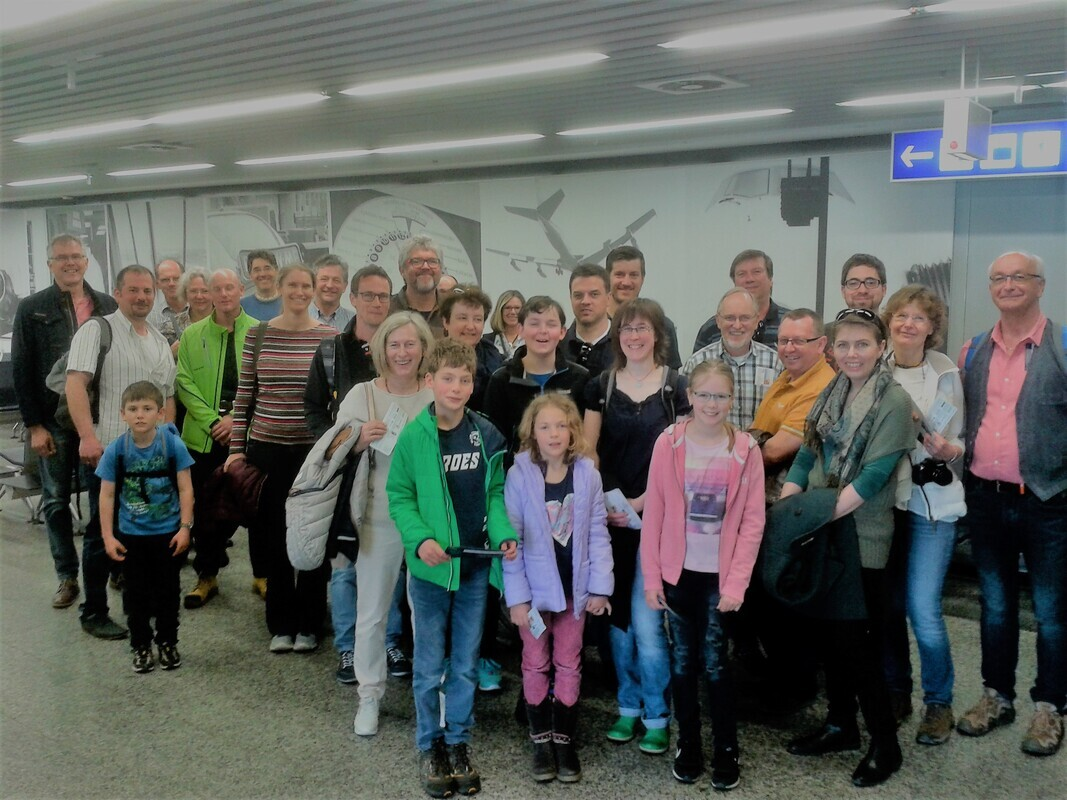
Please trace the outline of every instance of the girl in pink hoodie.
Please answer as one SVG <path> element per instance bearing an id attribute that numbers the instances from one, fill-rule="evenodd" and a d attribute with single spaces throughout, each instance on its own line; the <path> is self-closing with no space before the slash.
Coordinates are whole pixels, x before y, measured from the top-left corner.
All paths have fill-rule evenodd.
<path id="1" fill-rule="evenodd" d="M 693 408 L 692 417 L 667 429 L 656 442 L 650 467 L 641 538 L 641 564 L 645 579 L 646 602 L 652 609 L 666 609 L 672 636 L 672 694 L 680 735 L 672 772 L 679 781 L 692 784 L 704 770 L 699 701 L 698 673 L 703 652 L 704 673 L 708 682 L 714 745 L 711 785 L 720 791 L 734 788 L 740 781 L 736 715 L 721 614 L 740 610 L 756 561 L 765 522 L 763 463 L 757 444 L 747 433 L 735 430 L 727 420 L 735 389 L 731 369 L 720 361 L 711 360 L 698 365 L 690 375 L 688 393 Z"/>

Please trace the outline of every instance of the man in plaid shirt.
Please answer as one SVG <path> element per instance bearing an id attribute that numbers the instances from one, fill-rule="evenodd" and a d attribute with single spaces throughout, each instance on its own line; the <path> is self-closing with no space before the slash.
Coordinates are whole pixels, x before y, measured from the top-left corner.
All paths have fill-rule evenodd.
<path id="1" fill-rule="evenodd" d="M 735 287 L 726 292 L 717 308 L 716 322 L 722 334 L 720 339 L 694 353 L 682 367 L 681 374 L 688 375 L 699 363 L 712 359 L 720 359 L 730 367 L 734 375 L 735 395 L 729 416 L 729 421 L 741 430 L 748 430 L 767 390 L 784 369 L 775 349 L 752 340 L 759 322 L 759 304 L 746 289 Z"/>

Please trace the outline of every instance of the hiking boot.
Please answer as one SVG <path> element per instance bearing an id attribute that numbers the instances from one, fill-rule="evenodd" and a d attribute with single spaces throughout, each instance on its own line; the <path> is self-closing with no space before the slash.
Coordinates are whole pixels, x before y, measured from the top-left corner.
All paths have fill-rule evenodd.
<path id="1" fill-rule="evenodd" d="M 451 765 L 451 777 L 454 782 L 457 794 L 467 796 L 478 793 L 481 788 L 479 771 L 470 763 L 470 749 L 468 743 L 460 743 L 448 747 L 447 757 Z"/>
<path id="2" fill-rule="evenodd" d="M 356 735 L 367 737 L 376 735 L 378 731 L 379 709 L 379 699 L 374 697 L 361 698 L 354 720 L 354 731 Z"/>
<path id="3" fill-rule="evenodd" d="M 721 749 L 716 748 L 712 762 L 712 771 L 711 780 L 713 788 L 720 791 L 730 790 L 738 786 L 740 781 L 739 750 L 735 747 L 726 747 Z"/>
<path id="4" fill-rule="evenodd" d="M 645 735 L 641 739 L 638 746 L 641 752 L 652 755 L 659 755 L 667 752 L 669 746 L 670 736 L 669 728 L 665 727 L 646 729 Z"/>
<path id="5" fill-rule="evenodd" d="M 80 592 L 80 588 L 77 579 L 65 579 L 60 582 L 58 589 L 54 595 L 52 601 L 52 607 L 58 609 L 68 608 L 74 603 Z"/>
<path id="6" fill-rule="evenodd" d="M 699 739 L 679 738 L 678 744 L 672 768 L 672 774 L 678 781 L 688 784 L 694 783 L 704 771 L 704 765 L 701 741 Z"/>
<path id="7" fill-rule="evenodd" d="M 134 650 L 133 669 L 135 673 L 143 674 L 153 671 L 155 664 L 150 646 Z"/>
<path id="8" fill-rule="evenodd" d="M 356 683 L 357 681 L 354 671 L 354 656 L 352 650 L 340 652 L 339 663 L 335 675 L 337 681 L 342 684 L 349 685 Z"/>
<path id="9" fill-rule="evenodd" d="M 212 598 L 218 594 L 218 584 L 217 577 L 213 576 L 209 577 L 200 577 L 197 582 L 196 586 L 184 597 L 184 607 L 187 609 L 194 609 L 199 608 L 207 604 Z"/>
<path id="10" fill-rule="evenodd" d="M 501 664 L 492 659 L 484 658 L 480 658 L 478 668 L 478 690 L 484 693 L 494 693 L 502 690 L 501 682 L 502 672 Z"/>
<path id="11" fill-rule="evenodd" d="M 433 743 L 430 749 L 419 752 L 419 766 L 420 780 L 425 791 L 430 796 L 436 798 L 449 798 L 455 793 L 455 784 L 451 773 L 452 769 L 443 739 L 437 738 Z"/>
<path id="12" fill-rule="evenodd" d="M 159 645 L 158 649 L 159 653 L 159 664 L 163 670 L 173 670 L 179 668 L 182 663 L 181 657 L 175 645 L 166 643 Z"/>
<path id="13" fill-rule="evenodd" d="M 889 692 L 891 711 L 898 729 L 913 713 L 913 707 L 910 693 L 898 692 Z"/>
<path id="14" fill-rule="evenodd" d="M 916 735 L 916 743 L 934 746 L 945 743 L 950 737 L 954 722 L 951 706 L 935 703 L 925 705 L 923 717 Z"/>
<path id="15" fill-rule="evenodd" d="M 81 626 L 85 632 L 96 638 L 108 640 L 118 640 L 126 638 L 128 634 L 127 629 L 116 623 L 106 614 L 103 614 L 81 619 Z"/>
<path id="16" fill-rule="evenodd" d="M 609 740 L 620 744 L 632 741 L 635 736 L 635 729 L 638 718 L 629 716 L 620 716 L 606 734 Z"/>
<path id="17" fill-rule="evenodd" d="M 388 647 L 386 651 L 387 661 L 387 671 L 390 676 L 398 678 L 409 678 L 412 674 L 412 665 L 410 660 L 399 647 Z"/>
<path id="18" fill-rule="evenodd" d="M 1011 702 L 1001 696 L 994 689 L 986 687 L 978 703 L 963 715 L 959 720 L 956 726 L 957 731 L 964 735 L 977 737 L 985 735 L 995 728 L 1009 724 L 1015 720 L 1015 711 Z"/>
<path id="19" fill-rule="evenodd" d="M 257 594 L 264 600 L 266 599 L 267 589 L 267 578 L 254 577 L 251 586 L 253 593 Z"/>
<path id="20" fill-rule="evenodd" d="M 1055 754 L 1060 747 L 1064 737 L 1064 719 L 1053 704 L 1045 702 L 1036 702 L 1035 711 L 1026 734 L 1021 744 L 1022 751 L 1027 754 L 1037 756 L 1047 756 Z"/>

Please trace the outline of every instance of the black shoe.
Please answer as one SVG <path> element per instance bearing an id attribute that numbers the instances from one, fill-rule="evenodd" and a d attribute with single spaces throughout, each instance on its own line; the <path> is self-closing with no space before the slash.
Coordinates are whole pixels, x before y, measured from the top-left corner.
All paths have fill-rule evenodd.
<path id="1" fill-rule="evenodd" d="M 429 796 L 436 798 L 449 798 L 455 793 L 455 784 L 451 773 L 452 769 L 443 739 L 438 738 L 434 741 L 430 749 L 420 752 L 419 761 L 420 779 L 424 789 Z"/>
<path id="2" fill-rule="evenodd" d="M 672 774 L 678 781 L 688 784 L 694 783 L 704 771 L 704 764 L 701 741 L 680 737 L 678 743 L 675 757 L 672 768 Z"/>
<path id="3" fill-rule="evenodd" d="M 479 771 L 470 763 L 470 752 L 469 745 L 465 743 L 460 743 L 448 747 L 447 755 L 451 765 L 451 776 L 456 788 L 457 794 L 467 796 L 478 793 L 481 788 Z"/>
<path id="4" fill-rule="evenodd" d="M 163 670 L 173 670 L 179 668 L 183 662 L 175 644 L 160 644 L 158 648 L 159 656 L 158 660 L 160 665 Z"/>
<path id="5" fill-rule="evenodd" d="M 81 626 L 85 632 L 97 638 L 108 640 L 118 640 L 125 639 L 128 634 L 127 629 L 116 623 L 106 614 L 102 614 L 81 619 Z"/>
<path id="6" fill-rule="evenodd" d="M 155 665 L 151 648 L 145 647 L 134 650 L 133 667 L 133 672 L 140 674 L 144 674 L 152 671 Z"/>
<path id="7" fill-rule="evenodd" d="M 720 791 L 730 790 L 738 786 L 740 781 L 739 752 L 736 747 L 716 748 L 712 762 L 712 771 L 711 780 L 713 788 Z"/>
<path id="8" fill-rule="evenodd" d="M 847 729 L 826 722 L 822 727 L 811 733 L 794 739 L 788 743 L 787 749 L 790 754 L 801 756 L 819 756 L 829 753 L 860 749 L 860 739 L 858 729 L 851 727 Z"/>
<path id="9" fill-rule="evenodd" d="M 895 740 L 884 744 L 872 744 L 863 759 L 852 774 L 852 782 L 855 786 L 863 788 L 882 784 L 892 776 L 902 766 L 902 754 L 898 744 Z"/>
<path id="10" fill-rule="evenodd" d="M 354 671 L 354 656 L 353 651 L 349 650 L 340 653 L 339 661 L 337 669 L 335 673 L 336 680 L 343 685 L 348 685 L 355 684 L 357 681 Z"/>
<path id="11" fill-rule="evenodd" d="M 387 658 L 387 669 L 390 676 L 400 678 L 406 678 L 412 676 L 412 665 L 410 660 L 399 647 L 389 647 L 386 652 Z"/>

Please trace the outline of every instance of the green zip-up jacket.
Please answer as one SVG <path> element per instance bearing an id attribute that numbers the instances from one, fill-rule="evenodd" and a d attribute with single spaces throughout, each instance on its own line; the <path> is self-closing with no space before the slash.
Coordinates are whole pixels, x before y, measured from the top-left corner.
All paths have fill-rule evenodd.
<path id="1" fill-rule="evenodd" d="M 248 332 L 259 322 L 243 311 L 235 320 L 233 333 L 215 322 L 215 312 L 206 318 L 190 325 L 182 334 L 178 351 L 177 380 L 177 395 L 187 411 L 182 430 L 182 439 L 190 450 L 201 453 L 209 453 L 212 447 L 211 426 L 220 419 L 219 409 L 224 369 L 223 358 L 229 336 L 234 336 L 238 373 L 245 339 Z"/>
<path id="2" fill-rule="evenodd" d="M 427 539 L 435 539 L 442 548 L 460 545 L 460 541 L 453 499 L 450 495 L 443 463 L 436 420 L 430 405 L 402 430 L 393 452 L 387 483 L 390 514 L 400 532 L 406 555 L 406 564 L 411 575 L 454 591 L 460 586 L 460 559 L 454 558 L 447 563 L 432 568 L 417 556 L 418 549 Z M 487 528 L 490 548 L 497 549 L 508 540 L 517 540 L 517 536 L 507 517 L 504 500 L 504 477 L 503 461 L 506 445 L 504 438 L 486 417 L 467 409 L 465 413 L 480 433 L 482 457 L 487 465 L 486 478 Z M 493 569 L 499 583 L 500 564 L 495 559 Z"/>

